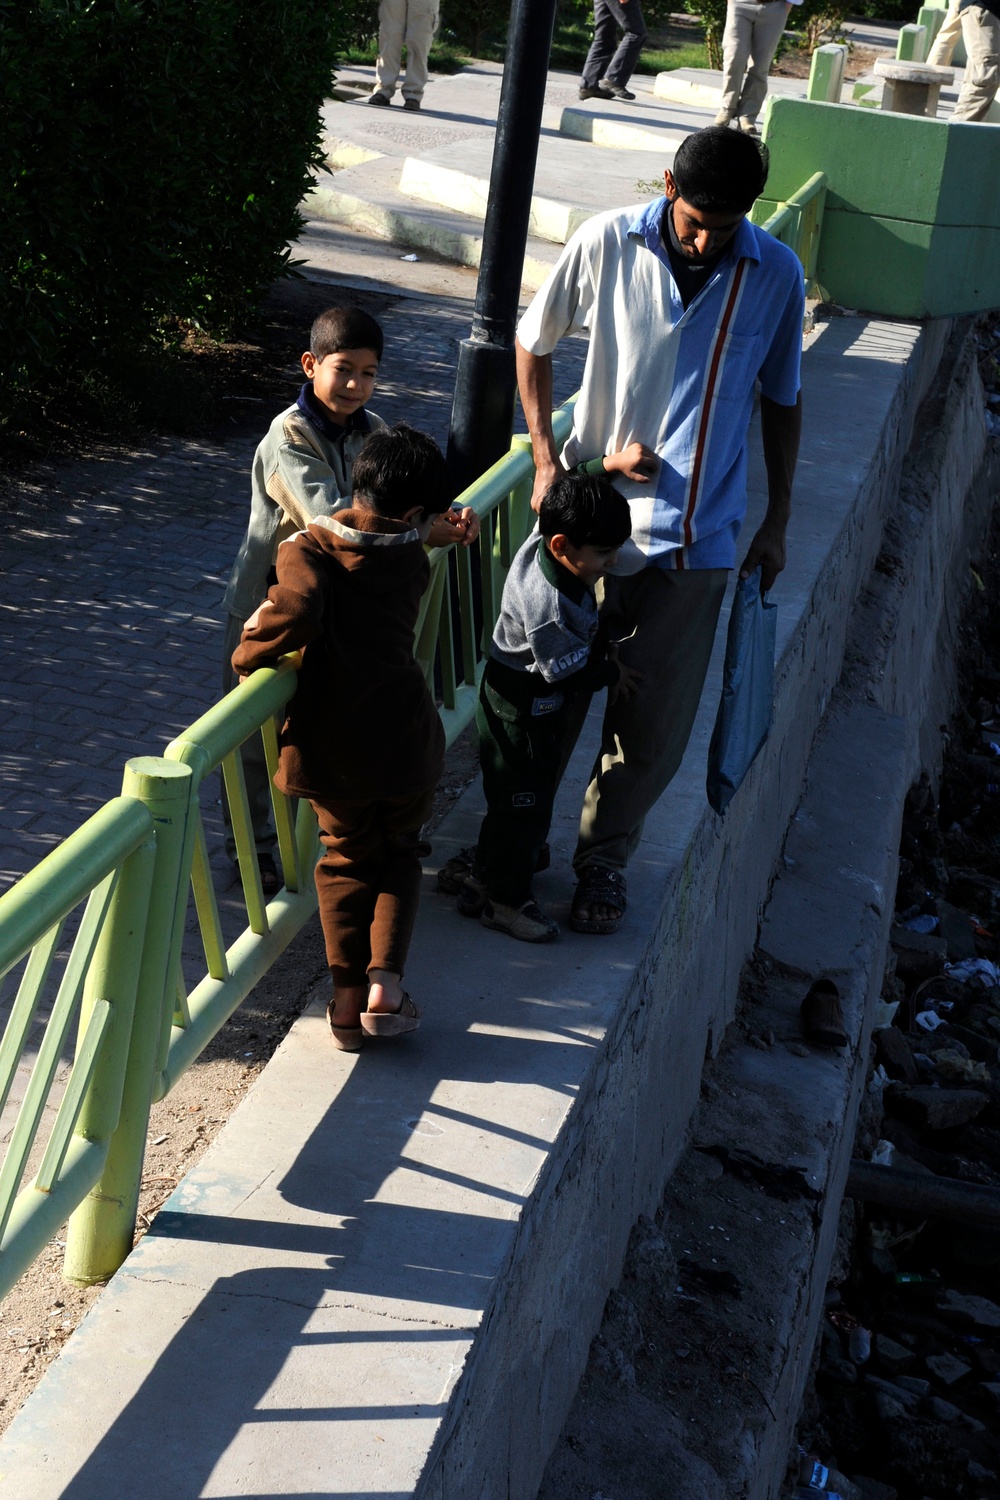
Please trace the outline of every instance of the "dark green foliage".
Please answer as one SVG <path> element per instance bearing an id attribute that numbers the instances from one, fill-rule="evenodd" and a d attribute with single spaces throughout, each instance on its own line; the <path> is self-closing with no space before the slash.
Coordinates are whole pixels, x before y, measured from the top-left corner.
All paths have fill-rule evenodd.
<path id="1" fill-rule="evenodd" d="M 187 321 L 220 333 L 247 310 L 286 264 L 286 243 L 299 229 L 298 205 L 317 154 L 320 104 L 329 89 L 340 28 L 337 4 L 291 0 L 0 0 L 0 62 L 6 101 L 0 125 L 0 324 L 5 332 L 0 367 L 0 422 L 26 393 L 56 388 L 76 371 L 97 369 L 108 354 Z"/>

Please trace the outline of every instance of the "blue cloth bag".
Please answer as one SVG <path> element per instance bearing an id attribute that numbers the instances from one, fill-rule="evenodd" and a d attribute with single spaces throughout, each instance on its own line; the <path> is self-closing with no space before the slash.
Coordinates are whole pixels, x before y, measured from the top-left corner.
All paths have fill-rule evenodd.
<path id="1" fill-rule="evenodd" d="M 773 694 L 777 607 L 761 594 L 759 566 L 747 580 L 738 580 L 729 621 L 721 700 L 709 748 L 706 788 L 709 803 L 717 814 L 723 814 L 769 735 L 773 714 Z"/>

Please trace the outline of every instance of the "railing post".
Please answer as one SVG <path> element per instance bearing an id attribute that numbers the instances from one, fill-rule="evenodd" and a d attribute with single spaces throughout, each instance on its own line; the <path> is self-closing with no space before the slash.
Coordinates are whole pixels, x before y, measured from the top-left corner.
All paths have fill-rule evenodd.
<path id="1" fill-rule="evenodd" d="M 928 48 L 928 33 L 925 25 L 907 24 L 900 28 L 897 41 L 896 60 L 923 63 L 926 59 Z"/>
<path id="2" fill-rule="evenodd" d="M 813 52 L 807 89 L 807 98 L 814 102 L 840 103 L 841 98 L 847 49 L 843 45 L 832 43 L 818 47 Z"/>
<path id="3" fill-rule="evenodd" d="M 149 1116 L 164 1006 L 173 1006 L 170 946 L 190 800 L 191 770 L 180 763 L 152 757 L 140 757 L 127 762 L 122 793 L 144 803 L 153 819 L 156 842 L 155 861 L 120 1108 L 102 1177 L 70 1219 L 63 1273 L 68 1281 L 84 1285 L 105 1280 L 117 1270 L 132 1248 Z M 80 1134 L 95 1133 L 109 1101 L 98 1092 L 85 1106 L 76 1130 Z M 103 959 L 110 971 L 119 962 L 135 962 L 135 953 L 108 952 Z M 96 971 L 87 994 L 96 999 L 102 975 Z"/>

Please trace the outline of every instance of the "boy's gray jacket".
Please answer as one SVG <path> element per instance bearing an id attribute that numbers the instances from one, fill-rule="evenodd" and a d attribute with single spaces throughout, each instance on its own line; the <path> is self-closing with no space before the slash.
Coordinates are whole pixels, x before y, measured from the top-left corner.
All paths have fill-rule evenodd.
<path id="1" fill-rule="evenodd" d="M 598 626 L 598 606 L 590 589 L 551 558 L 543 540 L 535 531 L 514 556 L 504 587 L 500 616 L 495 628 L 490 653 L 494 659 L 513 669 L 540 675 L 546 683 L 557 684 L 586 667 Z"/>
<path id="2" fill-rule="evenodd" d="M 357 454 L 370 432 L 385 430 L 388 424 L 367 408 L 368 430 L 348 431 L 336 440 L 322 434 L 298 404 L 293 404 L 275 418 L 254 456 L 250 521 L 230 576 L 224 602 L 225 610 L 245 621 L 267 595 L 269 574 L 281 541 L 306 528 L 312 520 L 351 505 L 351 474 Z"/>

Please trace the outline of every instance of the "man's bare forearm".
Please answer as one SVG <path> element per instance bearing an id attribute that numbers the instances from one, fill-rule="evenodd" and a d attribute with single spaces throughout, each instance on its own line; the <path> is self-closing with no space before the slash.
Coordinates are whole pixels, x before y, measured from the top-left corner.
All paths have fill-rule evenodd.
<path id="1" fill-rule="evenodd" d="M 768 487 L 767 520 L 787 524 L 791 508 L 791 495 L 800 442 L 802 421 L 801 393 L 793 406 L 784 406 L 762 396 L 761 401 L 761 432 Z"/>
<path id="2" fill-rule="evenodd" d="M 551 355 L 533 355 L 516 342 L 516 364 L 519 394 L 532 443 L 532 449 L 536 470 L 536 484 L 532 502 L 537 510 L 536 500 L 560 470 L 559 450 L 553 433 L 552 422 L 553 376 Z"/>

